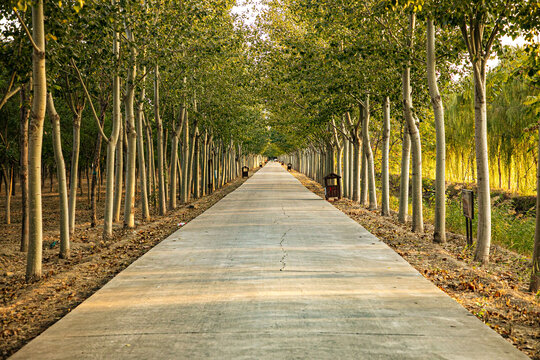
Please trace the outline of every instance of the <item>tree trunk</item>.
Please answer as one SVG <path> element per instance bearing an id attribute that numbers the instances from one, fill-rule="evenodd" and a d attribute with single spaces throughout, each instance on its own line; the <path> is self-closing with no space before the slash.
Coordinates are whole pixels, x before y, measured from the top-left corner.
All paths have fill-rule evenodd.
<path id="1" fill-rule="evenodd" d="M 435 31 L 432 19 L 428 18 L 427 23 L 427 74 L 429 90 L 435 119 L 436 141 L 436 164 L 435 195 L 434 234 L 433 241 L 439 243 L 446 243 L 445 224 L 446 209 L 445 204 L 445 174 L 446 152 L 443 103 L 441 97 L 438 87 L 435 69 L 436 65 L 435 40 Z"/>
<path id="2" fill-rule="evenodd" d="M 360 204 L 364 206 L 367 205 L 368 199 L 368 177 L 367 158 L 363 141 L 362 142 L 360 152 L 362 158 L 361 161 L 360 188 Z M 363 133 L 362 136 L 363 138 Z"/>
<path id="3" fill-rule="evenodd" d="M 68 209 L 68 196 L 66 175 L 65 164 L 62 151 L 61 136 L 60 117 L 57 113 L 54 104 L 52 94 L 49 93 L 47 98 L 48 102 L 47 106 L 51 118 L 53 137 L 53 146 L 57 172 L 58 189 L 60 204 L 60 258 L 66 259 L 69 258 L 70 252 L 69 214 Z"/>
<path id="4" fill-rule="evenodd" d="M 37 48 L 33 50 L 33 82 L 34 86 L 32 106 L 32 117 L 29 128 L 29 190 L 28 194 L 29 202 L 29 245 L 27 257 L 26 277 L 27 281 L 32 281 L 41 277 L 42 269 L 42 209 L 41 186 L 41 162 L 43 129 L 46 106 L 46 93 L 45 40 L 43 0 L 37 0 L 33 2 L 32 11 L 32 36 Z"/>
<path id="5" fill-rule="evenodd" d="M 99 202 L 101 199 L 102 187 L 103 183 L 102 170 L 101 166 L 101 162 L 100 160 L 100 164 L 97 168 L 98 172 L 97 177 L 98 175 L 97 184 L 98 187 L 97 192 L 97 201 Z"/>
<path id="6" fill-rule="evenodd" d="M 353 191 L 353 196 L 352 200 L 356 202 L 360 202 L 360 181 L 361 173 L 360 175 L 361 165 L 361 159 L 360 142 L 358 136 L 355 136 L 353 146 L 353 177 L 352 181 Z"/>
<path id="7" fill-rule="evenodd" d="M 477 243 L 474 260 L 486 263 L 489 261 L 489 256 L 491 237 L 491 210 L 488 154 L 487 131 L 486 85 L 485 62 L 473 64 L 473 67 L 477 67 L 477 71 L 474 71 L 475 97 L 475 138 L 476 150 L 478 206 Z"/>
<path id="8" fill-rule="evenodd" d="M 171 146 L 170 163 L 175 165 L 170 165 L 169 190 L 169 198 L 168 200 L 170 209 L 175 209 L 177 205 L 177 196 L 176 192 L 178 179 L 177 178 L 177 172 L 178 168 L 176 165 L 178 161 L 178 146 L 179 138 L 182 132 L 184 126 L 185 118 L 185 106 L 182 106 L 180 113 L 180 118 L 176 127 L 174 130 L 173 135 L 171 141 Z"/>
<path id="9" fill-rule="evenodd" d="M 530 283 L 530 290 L 534 295 L 540 291 L 540 128 L 539 130 L 539 137 L 537 147 L 537 153 L 538 157 L 537 166 L 537 182 L 536 213 L 536 218 L 535 237 L 533 254 L 532 261 L 532 271 Z"/>
<path id="10" fill-rule="evenodd" d="M 423 232 L 422 194 L 422 163 L 420 135 L 417 123 L 413 113 L 411 88 L 410 79 L 410 60 L 403 72 L 402 85 L 403 83 L 403 97 L 404 117 L 408 127 L 411 140 L 412 160 L 412 206 L 413 210 L 412 219 L 412 232 Z M 412 45 L 415 25 L 415 14 L 409 16 L 409 27 L 410 49 Z"/>
<path id="11" fill-rule="evenodd" d="M 80 141 L 80 129 L 83 109 L 76 108 L 73 119 L 73 139 L 71 159 L 70 174 L 71 178 L 70 182 L 69 197 L 69 230 L 70 234 L 74 234 L 75 225 L 76 209 L 77 193 L 79 178 L 78 179 L 79 171 L 79 163 Z"/>
<path id="12" fill-rule="evenodd" d="M 114 199 L 114 203 L 113 215 L 115 223 L 120 221 L 122 199 L 124 176 L 124 122 L 120 113 L 119 116 L 120 128 L 118 140 L 116 148 L 116 157 L 115 178 Z"/>
<path id="13" fill-rule="evenodd" d="M 188 191 L 189 193 L 189 148 L 190 150 L 189 141 L 189 114 L 186 109 L 184 116 L 185 116 L 185 122 L 183 130 L 182 153 L 182 182 L 181 203 L 185 204 L 188 200 L 189 196 Z"/>
<path id="14" fill-rule="evenodd" d="M 85 167 L 85 172 L 87 183 L 87 195 L 89 203 L 91 199 L 91 195 L 90 193 L 91 189 L 90 188 L 91 184 L 89 170 L 88 166 L 86 166 Z M 82 184 L 81 186 L 81 196 L 82 194 Z M 86 164 L 88 165 L 88 163 Z M 52 171 L 51 172 L 52 174 Z"/>
<path id="15" fill-rule="evenodd" d="M 369 191 L 369 209 L 373 210 L 377 208 L 376 186 L 375 181 L 375 177 L 374 162 L 373 155 L 371 147 L 369 131 L 370 111 L 369 94 L 365 101 L 364 113 L 362 126 L 363 142 L 364 151 L 366 159 L 366 163 L 367 179 Z"/>
<path id="16" fill-rule="evenodd" d="M 410 153 L 411 143 L 408 128 L 406 124 L 404 125 L 403 134 L 402 146 L 401 165 L 400 186 L 399 205 L 398 220 L 402 223 L 406 223 L 408 219 L 409 195 L 409 177 L 410 157 Z"/>
<path id="17" fill-rule="evenodd" d="M 10 223 L 11 225 L 11 199 L 13 188 L 13 168 L 12 166 L 8 166 L 5 164 L 3 164 L 2 167 L 4 174 L 4 178 L 6 190 L 6 214 L 5 223 L 9 225 Z"/>
<path id="18" fill-rule="evenodd" d="M 154 91 L 154 108 L 157 136 L 158 164 L 158 198 L 159 214 L 162 216 L 167 213 L 166 200 L 165 194 L 166 190 L 164 175 L 164 156 L 163 151 L 164 147 L 163 138 L 163 128 L 160 113 L 160 74 L 158 65 L 155 66 Z"/>
<path id="19" fill-rule="evenodd" d="M 221 177 L 220 188 L 224 186 L 228 181 L 228 147 L 227 145 L 226 147 L 224 143 L 222 146 L 222 154 L 220 168 Z"/>
<path id="20" fill-rule="evenodd" d="M 97 207 L 96 196 L 95 191 L 98 179 L 98 173 L 100 164 L 102 139 L 101 132 L 98 131 L 96 142 L 94 150 L 94 158 L 92 164 L 92 169 L 91 188 L 90 192 L 91 214 L 91 227 L 95 227 L 97 224 Z M 104 108 L 102 107 L 100 123 L 102 128 L 104 123 L 105 113 Z"/>
<path id="21" fill-rule="evenodd" d="M 188 175 L 186 180 L 188 192 L 187 195 L 187 201 L 191 200 L 193 192 L 193 187 L 192 189 L 194 174 L 194 158 L 195 150 L 198 134 L 197 125 L 195 121 L 193 128 L 193 136 L 190 145 L 188 159 L 189 160 L 188 165 Z"/>
<path id="22" fill-rule="evenodd" d="M 382 186 L 381 213 L 384 216 L 390 216 L 390 209 L 389 200 L 390 196 L 389 173 L 389 159 L 390 137 L 390 102 L 389 97 L 385 97 L 383 108 L 383 130 L 382 139 L 383 143 L 381 168 Z"/>
<path id="23" fill-rule="evenodd" d="M 354 170 L 353 172 L 354 164 L 354 152 L 352 140 L 348 142 L 349 152 L 349 160 L 348 165 L 349 169 L 348 174 L 348 197 L 349 199 L 353 199 L 353 180 Z"/>
<path id="24" fill-rule="evenodd" d="M 193 179 L 194 185 L 194 198 L 196 199 L 200 198 L 200 137 L 198 128 L 196 128 L 196 135 L 194 143 L 194 159 L 193 169 L 194 175 Z"/>
<path id="25" fill-rule="evenodd" d="M 502 177 L 501 160 L 501 155 L 500 150 L 499 148 L 497 156 L 498 174 L 499 189 L 502 189 Z"/>
<path id="26" fill-rule="evenodd" d="M 135 122 L 134 106 L 135 94 L 135 85 L 137 69 L 137 51 L 133 46 L 130 51 L 130 61 L 126 84 L 125 107 L 125 121 L 127 141 L 126 174 L 126 182 L 124 202 L 124 228 L 135 228 L 135 222 L 134 211 L 135 203 L 136 167 L 137 148 L 136 146 L 137 138 L 137 134 Z M 131 29 L 127 29 L 128 39 L 133 40 Z"/>
<path id="27" fill-rule="evenodd" d="M 148 192 L 151 199 L 153 203 L 154 209 L 157 205 L 156 198 L 156 184 L 155 173 L 154 146 L 153 137 L 151 131 L 151 126 L 149 125 L 149 121 L 145 121 L 145 125 L 147 141 L 148 165 L 147 174 L 148 172 L 148 180 L 149 180 L 148 184 L 149 188 Z"/>
<path id="28" fill-rule="evenodd" d="M 21 102 L 20 125 L 20 136 L 19 140 L 20 154 L 20 166 L 19 171 L 21 191 L 22 214 L 21 225 L 21 236 L 20 251 L 24 252 L 28 251 L 28 241 L 29 237 L 28 228 L 29 224 L 28 201 L 28 122 L 30 114 L 30 95 L 28 92 L 32 89 L 28 88 L 26 83 L 21 88 L 21 94 L 20 92 Z"/>
<path id="29" fill-rule="evenodd" d="M 122 172 L 121 170 L 115 172 L 115 157 L 120 151 L 120 157 L 116 157 L 116 163 L 121 162 L 122 151 L 117 149 L 118 140 L 121 133 L 122 124 L 121 107 L 121 102 L 120 77 L 115 73 L 113 76 L 113 112 L 112 121 L 113 125 L 107 148 L 106 183 L 106 193 L 104 217 L 104 223 L 103 236 L 106 240 L 112 236 L 113 219 L 115 214 L 116 195 L 121 201 L 121 178 L 118 179 Z M 116 61 L 119 57 L 119 33 L 113 32 L 113 53 Z M 120 142 L 119 149 L 123 146 Z M 121 207 L 118 202 L 118 209 Z M 117 164 L 117 169 L 121 165 Z M 117 188 L 114 184 L 118 184 Z"/>
<path id="30" fill-rule="evenodd" d="M 208 133 L 206 130 L 205 132 L 203 144 L 202 165 L 202 183 L 201 187 L 202 192 L 202 196 L 205 196 L 207 194 L 208 182 L 208 147 L 209 149 Z"/>
<path id="31" fill-rule="evenodd" d="M 216 145 L 216 150 L 214 156 L 215 160 L 214 164 L 215 168 L 215 180 L 214 189 L 218 189 L 222 184 L 222 174 L 221 170 L 222 168 L 222 153 L 223 149 L 222 148 L 222 141 L 220 141 L 220 143 Z"/>
<path id="32" fill-rule="evenodd" d="M 343 176 L 342 180 L 343 196 L 347 198 L 350 198 L 349 189 L 349 170 L 350 172 L 349 163 L 349 159 L 350 155 L 349 148 L 349 143 L 348 139 L 344 136 L 343 143 Z"/>
<path id="33" fill-rule="evenodd" d="M 343 189 L 344 191 L 343 183 L 344 177 L 343 166 L 343 162 L 344 146 L 338 143 L 337 148 L 337 165 L 336 163 L 337 169 L 337 175 L 341 176 L 340 197 L 343 197 Z M 302 158 L 298 157 L 299 166 L 300 168 L 301 163 L 301 159 Z"/>
<path id="34" fill-rule="evenodd" d="M 511 188 L 511 178 L 512 168 L 511 161 L 511 157 L 510 157 L 507 162 L 507 188 L 510 192 Z"/>
<path id="35" fill-rule="evenodd" d="M 137 108 L 137 114 L 136 133 L 138 164 L 139 170 L 141 209 L 142 220 L 146 221 L 150 220 L 150 216 L 148 198 L 147 177 L 144 144 L 143 125 L 144 107 L 144 103 L 146 99 L 145 86 L 146 75 L 142 80 L 142 87 L 140 95 L 140 99 Z M 142 67 L 143 74 L 146 74 L 146 67 Z"/>

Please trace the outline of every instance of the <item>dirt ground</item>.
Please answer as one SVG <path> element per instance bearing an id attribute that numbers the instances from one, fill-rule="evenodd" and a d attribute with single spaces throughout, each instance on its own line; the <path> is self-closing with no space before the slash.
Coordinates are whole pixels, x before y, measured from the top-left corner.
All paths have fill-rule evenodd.
<path id="1" fill-rule="evenodd" d="M 136 229 L 124 230 L 118 224 L 115 228 L 113 240 L 102 241 L 102 220 L 93 229 L 90 225 L 89 201 L 86 194 L 78 196 L 75 234 L 71 239 L 71 257 L 67 260 L 59 259 L 59 246 L 53 243 L 59 239 L 59 210 L 57 193 L 50 193 L 48 182 L 44 189 L 45 193 L 43 199 L 44 226 L 43 277 L 39 282 L 29 284 L 25 283 L 25 271 L 26 255 L 19 251 L 21 213 L 20 206 L 20 192 L 12 200 L 12 225 L 6 225 L 4 220 L 5 204 L 5 195 L 0 200 L 0 266 L 0 358 L 5 359 L 61 318 L 105 284 L 118 273 L 180 227 L 179 223 L 187 223 L 244 183 L 245 179 L 238 178 L 210 195 L 194 201 L 173 211 L 162 217 L 152 214 L 152 221 L 141 223 L 140 214 L 136 212 L 137 225 Z M 98 206 L 98 219 L 103 217 L 104 188 Z M 86 192 L 86 183 L 82 187 Z"/>
<path id="2" fill-rule="evenodd" d="M 416 234 L 410 231 L 411 225 L 398 223 L 396 212 L 389 217 L 382 217 L 378 211 L 371 211 L 347 199 L 332 202 L 334 206 L 356 221 L 391 247 L 428 279 L 468 310 L 531 358 L 536 360 L 540 360 L 540 295 L 527 292 L 531 266 L 531 260 L 523 256 L 497 246 L 492 246 L 489 265 L 481 267 L 472 258 L 473 254 L 472 249 L 466 247 L 466 240 L 464 236 L 447 232 L 447 243 L 441 245 L 433 243 L 433 225 L 427 224 L 424 234 Z M 322 186 L 298 172 L 292 171 L 293 175 L 307 188 L 318 195 L 324 198 L 324 190 Z"/>

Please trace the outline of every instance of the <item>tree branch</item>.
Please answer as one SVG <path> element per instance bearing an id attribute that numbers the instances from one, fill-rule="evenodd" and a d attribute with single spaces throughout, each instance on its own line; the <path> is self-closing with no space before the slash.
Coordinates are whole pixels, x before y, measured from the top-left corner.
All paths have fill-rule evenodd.
<path id="1" fill-rule="evenodd" d="M 71 62 L 73 66 L 76 71 L 81 84 L 90 104 L 91 109 L 93 114 L 96 121 L 97 126 L 103 139 L 106 143 L 109 143 L 109 140 L 107 136 L 106 136 L 100 123 L 100 120 L 97 114 L 90 95 L 85 84 L 83 80 L 80 72 L 73 59 L 72 57 Z"/>
<path id="2" fill-rule="evenodd" d="M 35 51 L 39 53 L 43 53 L 45 51 L 41 49 L 40 49 L 36 43 L 35 42 L 28 28 L 22 18 L 18 12 L 16 8 L 13 9 L 19 21 L 23 27 L 27 36 L 29 39 Z"/>
<path id="3" fill-rule="evenodd" d="M 341 133 L 346 139 L 350 140 L 350 139 L 347 134 L 342 131 L 342 129 L 338 128 L 335 123 L 335 121 L 336 120 L 332 119 L 331 124 L 333 128 L 333 134 L 335 143 L 338 148 L 341 148 L 337 132 Z"/>
<path id="4" fill-rule="evenodd" d="M 473 61 L 473 52 L 469 37 L 468 36 L 466 23 L 464 18 L 463 18 L 459 26 L 462 34 L 463 39 L 465 43 L 469 53 L 469 56 L 472 63 Z"/>
<path id="5" fill-rule="evenodd" d="M 20 91 L 21 87 L 21 86 L 16 87 L 15 89 L 11 90 L 13 86 L 16 76 L 16 72 L 13 72 L 13 73 L 11 77 L 10 82 L 6 91 L 6 92 L 0 101 L 0 109 L 2 108 L 9 99 Z"/>
<path id="6" fill-rule="evenodd" d="M 492 46 L 495 39 L 499 31 L 500 27 L 500 22 L 501 22 L 504 15 L 507 10 L 511 0 L 507 0 L 507 1 L 501 12 L 501 13 L 497 19 L 496 23 L 494 27 L 486 44 L 484 52 L 483 57 L 487 57 L 491 51 Z"/>

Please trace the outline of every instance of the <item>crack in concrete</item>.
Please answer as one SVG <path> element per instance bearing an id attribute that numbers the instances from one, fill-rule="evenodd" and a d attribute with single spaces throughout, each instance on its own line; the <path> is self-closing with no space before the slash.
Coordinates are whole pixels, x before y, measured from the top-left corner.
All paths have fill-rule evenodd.
<path id="1" fill-rule="evenodd" d="M 280 242 L 280 246 L 281 250 L 283 253 L 283 255 L 280 261 L 282 264 L 282 268 L 281 266 L 280 271 L 282 271 L 284 270 L 286 266 L 286 262 L 285 261 L 288 256 L 288 254 L 283 245 L 283 243 L 287 234 L 293 228 L 289 228 L 289 229 L 285 231 L 281 237 Z"/>
<path id="2" fill-rule="evenodd" d="M 285 217 L 290 218 L 290 216 L 286 214 L 285 209 L 284 211 L 284 207 L 285 206 L 281 205 L 282 212 Z"/>

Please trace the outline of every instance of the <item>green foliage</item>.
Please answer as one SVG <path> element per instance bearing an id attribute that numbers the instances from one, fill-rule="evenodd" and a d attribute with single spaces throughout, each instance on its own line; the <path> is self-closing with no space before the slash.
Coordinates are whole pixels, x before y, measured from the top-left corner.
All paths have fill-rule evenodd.
<path id="1" fill-rule="evenodd" d="M 488 74 L 488 139 L 490 160 L 493 177 L 492 184 L 498 187 L 506 186 L 510 183 L 510 189 L 528 193 L 534 190 L 536 185 L 534 166 L 536 159 L 535 151 L 537 136 L 535 132 L 528 131 L 529 127 L 537 122 L 537 117 L 530 107 L 530 99 L 538 96 L 538 89 L 532 87 L 522 75 L 523 64 L 528 60 L 523 50 L 508 48 L 501 53 L 499 65 Z M 449 179 L 453 181 L 474 181 L 474 160 L 471 156 L 474 148 L 474 137 L 468 136 L 474 132 L 474 96 L 471 76 L 462 79 L 457 91 L 449 96 L 445 105 L 446 117 L 447 152 L 449 160 Z"/>
<path id="2" fill-rule="evenodd" d="M 531 255 L 533 249 L 535 226 L 535 219 L 531 216 L 516 216 L 515 212 L 507 205 L 492 207 L 492 236 L 493 242 L 508 249 L 510 249 L 525 255 Z M 449 231 L 465 235 L 465 222 L 460 201 L 456 199 L 452 199 L 447 202 L 447 227 Z M 473 233 L 476 237 L 477 219 L 473 219 Z"/>

